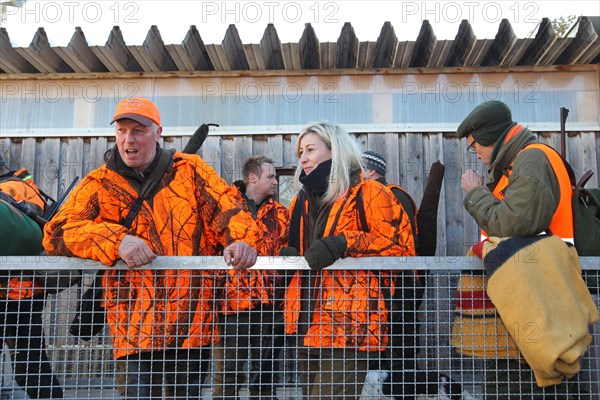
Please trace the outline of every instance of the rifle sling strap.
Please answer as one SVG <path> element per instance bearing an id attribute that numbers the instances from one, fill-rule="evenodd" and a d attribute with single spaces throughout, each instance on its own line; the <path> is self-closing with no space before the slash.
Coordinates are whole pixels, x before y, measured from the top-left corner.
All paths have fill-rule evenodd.
<path id="1" fill-rule="evenodd" d="M 144 182 L 140 192 L 139 196 L 132 205 L 126 218 L 122 221 L 122 225 L 129 229 L 130 229 L 134 219 L 135 219 L 142 207 L 143 201 L 147 199 L 151 195 L 167 170 L 172 154 L 169 150 L 162 149 L 158 163 L 151 173 Z"/>

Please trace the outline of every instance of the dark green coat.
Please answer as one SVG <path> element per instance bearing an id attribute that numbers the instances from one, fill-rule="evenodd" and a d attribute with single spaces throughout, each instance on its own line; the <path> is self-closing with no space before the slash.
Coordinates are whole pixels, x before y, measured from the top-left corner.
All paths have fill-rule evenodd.
<path id="1" fill-rule="evenodd" d="M 30 255 L 36 255 L 42 253 L 42 231 L 38 224 L 30 218 L 4 201 L 0 199 L 0 255 L 5 256 Z"/>
<path id="2" fill-rule="evenodd" d="M 490 166 L 487 187 L 478 187 L 470 191 L 464 198 L 464 206 L 477 222 L 490 236 L 509 237 L 517 236 L 521 237 L 535 235 L 547 229 L 559 203 L 560 197 L 559 183 L 549 161 L 543 152 L 537 149 L 529 149 L 519 153 L 526 145 L 538 142 L 536 138 L 529 130 L 525 128 L 506 143 L 502 143 L 505 134 L 499 139 L 493 154 L 495 155 Z M 501 202 L 492 193 L 505 168 L 512 164 L 514 159 L 514 165 L 505 192 L 505 199 Z"/>

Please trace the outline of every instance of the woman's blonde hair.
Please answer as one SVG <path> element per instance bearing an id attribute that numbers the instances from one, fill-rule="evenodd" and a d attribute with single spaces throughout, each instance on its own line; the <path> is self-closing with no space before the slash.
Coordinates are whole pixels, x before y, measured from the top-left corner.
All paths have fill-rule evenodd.
<path id="1" fill-rule="evenodd" d="M 331 152 L 332 165 L 329 177 L 328 188 L 322 199 L 323 203 L 331 204 L 338 198 L 342 196 L 350 187 L 350 180 L 351 172 L 357 169 L 364 171 L 365 167 L 362 158 L 362 152 L 354 138 L 341 126 L 325 122 L 316 122 L 306 126 L 301 130 L 297 140 L 295 148 L 296 156 L 300 159 L 299 149 L 302 138 L 307 134 L 312 133 L 316 134 L 326 145 Z M 299 162 L 295 174 L 295 179 L 297 183 L 303 169 Z"/>

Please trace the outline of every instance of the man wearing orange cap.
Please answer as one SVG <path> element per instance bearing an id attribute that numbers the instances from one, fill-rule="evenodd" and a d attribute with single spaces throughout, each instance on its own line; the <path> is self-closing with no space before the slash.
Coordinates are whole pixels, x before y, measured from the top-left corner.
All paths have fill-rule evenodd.
<path id="1" fill-rule="evenodd" d="M 116 129 L 116 146 L 105 154 L 105 164 L 88 174 L 75 189 L 59 212 L 45 228 L 44 246 L 48 254 L 80 257 L 99 261 L 110 267 L 120 258 L 128 265 L 128 270 L 109 269 L 103 274 L 104 302 L 113 343 L 113 353 L 117 363 L 117 383 L 123 397 L 140 399 L 163 398 L 163 390 L 166 398 L 199 399 L 203 375 L 208 369 L 208 348 L 217 337 L 213 306 L 214 272 L 200 270 L 147 270 L 138 268 L 150 263 L 158 256 L 214 256 L 223 253 L 225 261 L 235 269 L 246 269 L 254 264 L 263 239 L 251 215 L 240 209 L 236 194 L 216 172 L 198 156 L 165 150 L 158 146 L 162 131 L 159 110 L 152 101 L 142 98 L 129 98 L 119 102 L 112 120 Z"/>

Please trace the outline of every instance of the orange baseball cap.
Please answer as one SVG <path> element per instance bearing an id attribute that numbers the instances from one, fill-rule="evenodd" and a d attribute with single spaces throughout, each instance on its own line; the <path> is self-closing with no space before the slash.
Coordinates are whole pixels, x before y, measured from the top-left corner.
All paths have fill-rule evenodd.
<path id="1" fill-rule="evenodd" d="M 160 113 L 157 107 L 151 100 L 145 98 L 137 97 L 135 98 L 125 98 L 118 103 L 112 119 L 111 124 L 121 119 L 131 119 L 145 126 L 149 126 L 155 123 L 159 126 L 161 126 L 160 119 Z"/>

